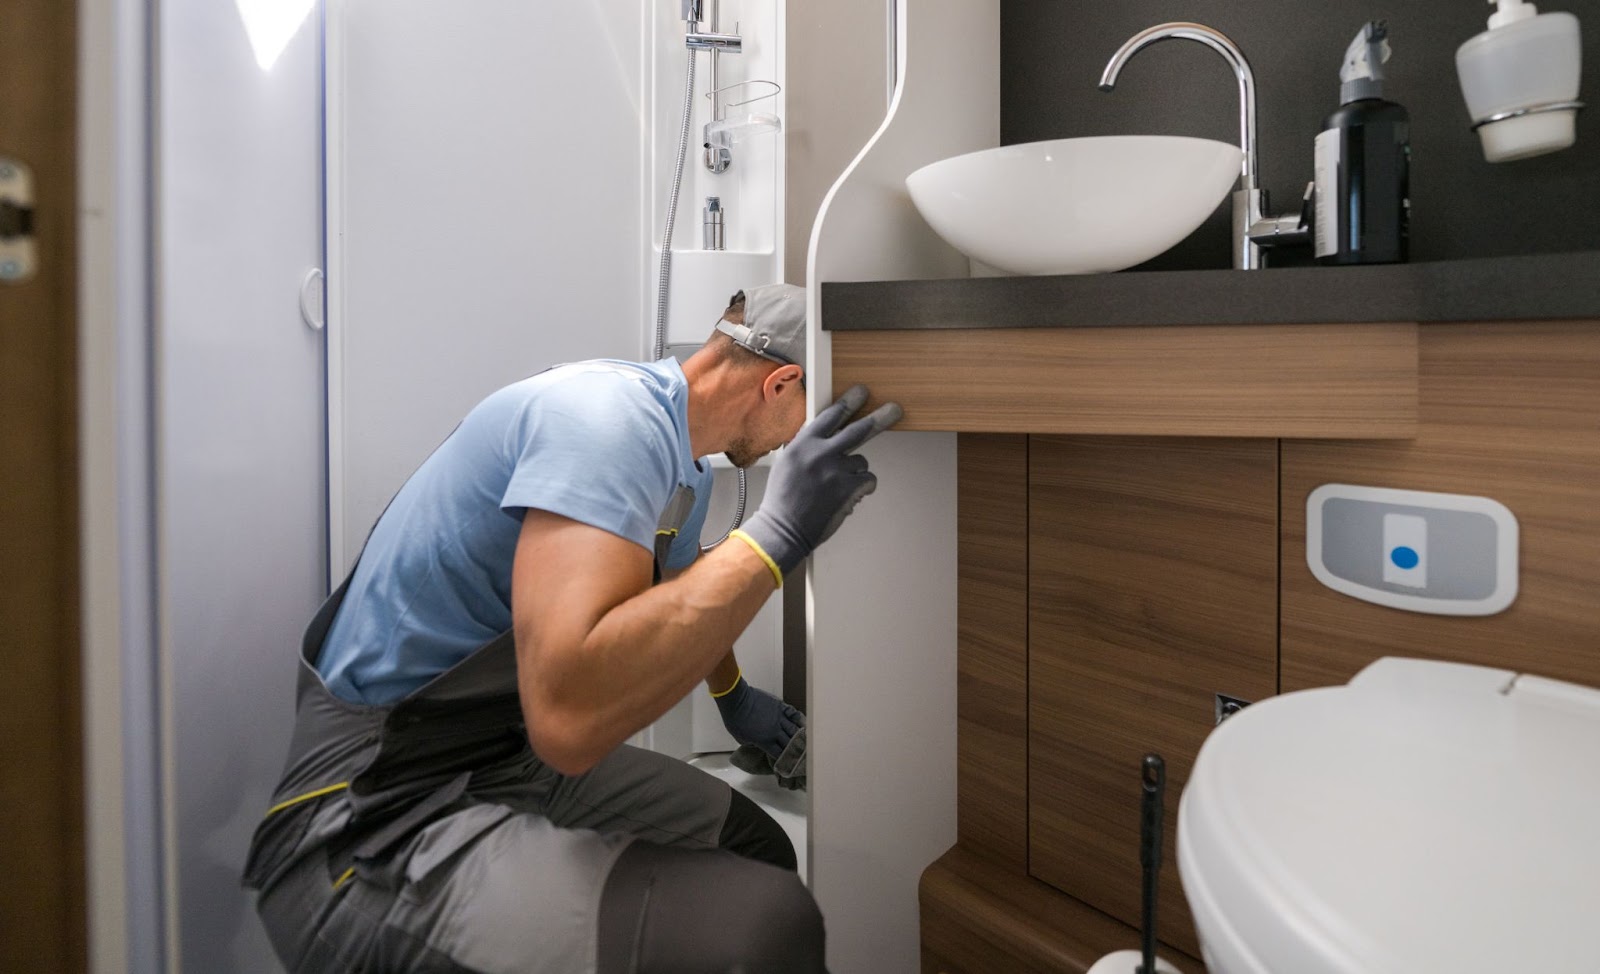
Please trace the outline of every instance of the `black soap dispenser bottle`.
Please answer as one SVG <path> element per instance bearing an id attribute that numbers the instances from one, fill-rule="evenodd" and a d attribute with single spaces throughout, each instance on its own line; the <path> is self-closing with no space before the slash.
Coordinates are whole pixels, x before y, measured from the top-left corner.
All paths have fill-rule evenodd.
<path id="1" fill-rule="evenodd" d="M 1338 265 L 1405 262 L 1408 257 L 1409 215 L 1409 115 L 1401 105 L 1382 99 L 1383 65 L 1391 54 L 1383 21 L 1368 22 L 1348 47 L 1341 70 L 1341 106 L 1327 117 L 1315 142 L 1315 205 L 1314 242 L 1316 259 L 1320 264 Z"/>

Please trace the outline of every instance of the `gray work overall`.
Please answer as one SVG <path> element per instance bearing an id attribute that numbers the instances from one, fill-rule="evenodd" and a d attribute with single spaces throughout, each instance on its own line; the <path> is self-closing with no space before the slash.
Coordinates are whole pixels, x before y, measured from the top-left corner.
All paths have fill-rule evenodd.
<path id="1" fill-rule="evenodd" d="M 643 931 L 658 876 L 677 870 L 686 884 L 776 889 L 765 911 L 801 917 L 808 929 L 787 936 L 816 941 L 801 952 L 817 957 L 794 970 L 820 970 L 821 918 L 797 877 L 775 866 L 711 849 L 732 848 L 724 829 L 738 803 L 756 807 L 712 776 L 660 754 L 622 746 L 583 776 L 563 776 L 538 760 L 528 742 L 518 693 L 514 639 L 508 630 L 392 707 L 345 702 L 327 689 L 315 666 L 349 583 L 348 577 L 318 611 L 303 639 L 297 687 L 297 718 L 285 772 L 251 844 L 244 885 L 260 891 L 258 908 L 276 952 L 292 972 L 595 972 L 602 897 L 614 867 L 635 839 L 646 840 L 632 872 L 642 893 L 622 893 L 629 914 L 612 925 L 641 942 L 602 970 L 697 970 L 692 950 L 683 933 Z M 657 572 L 679 527 L 693 506 L 693 493 L 682 487 L 663 517 L 656 544 Z M 692 851 L 689 869 L 659 859 Z"/>

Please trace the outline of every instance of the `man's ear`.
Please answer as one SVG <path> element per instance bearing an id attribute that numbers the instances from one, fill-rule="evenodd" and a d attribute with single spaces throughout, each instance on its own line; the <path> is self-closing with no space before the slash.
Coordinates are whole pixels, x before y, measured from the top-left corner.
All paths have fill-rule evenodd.
<path id="1" fill-rule="evenodd" d="M 765 398 L 770 401 L 785 393 L 793 391 L 799 392 L 799 381 L 804 371 L 799 366 L 791 364 L 786 364 L 769 373 L 763 385 L 763 390 Z"/>

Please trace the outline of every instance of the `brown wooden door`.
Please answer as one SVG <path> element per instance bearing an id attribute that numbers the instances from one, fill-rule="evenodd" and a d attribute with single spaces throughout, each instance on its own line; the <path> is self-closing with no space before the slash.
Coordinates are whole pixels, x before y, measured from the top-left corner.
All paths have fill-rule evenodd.
<path id="1" fill-rule="evenodd" d="M 77 590 L 76 386 L 75 373 L 76 68 L 76 4 L 59 0 L 6 0 L 0 7 L 0 155 L 24 162 L 32 170 L 39 273 L 23 283 L 0 282 L 0 672 L 4 678 L 0 709 L 0 972 L 77 972 L 86 968 L 81 717 Z"/>
<path id="2" fill-rule="evenodd" d="M 1146 752 L 1159 752 L 1166 761 L 1165 856 L 1160 898 L 1160 939 L 1194 957 L 1199 954 L 1192 918 L 1182 896 L 1176 860 L 1175 830 L 1180 792 L 1212 724 L 1216 691 L 1253 700 L 1275 692 L 1277 673 L 1277 441 L 1270 440 L 1050 437 L 1029 438 L 1028 717 L 1029 868 L 1032 875 L 1134 927 L 1141 923 L 1139 857 L 1140 761 Z"/>

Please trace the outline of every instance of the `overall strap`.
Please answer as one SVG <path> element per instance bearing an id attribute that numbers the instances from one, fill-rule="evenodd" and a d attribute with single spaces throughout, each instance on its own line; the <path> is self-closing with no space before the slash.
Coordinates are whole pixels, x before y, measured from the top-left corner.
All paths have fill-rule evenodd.
<path id="1" fill-rule="evenodd" d="M 674 493 L 663 512 L 655 534 L 654 555 L 654 579 L 659 582 L 664 575 L 671 549 L 694 508 L 696 499 L 694 489 L 681 484 Z"/>

